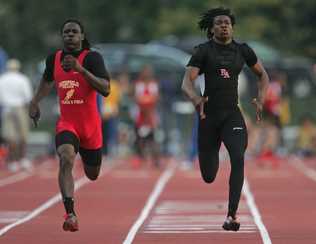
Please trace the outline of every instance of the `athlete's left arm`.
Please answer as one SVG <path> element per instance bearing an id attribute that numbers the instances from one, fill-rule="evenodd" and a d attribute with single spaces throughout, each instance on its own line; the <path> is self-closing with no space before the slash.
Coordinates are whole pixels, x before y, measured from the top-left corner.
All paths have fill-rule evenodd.
<path id="1" fill-rule="evenodd" d="M 105 78 L 102 78 L 95 75 L 82 65 L 79 62 L 76 58 L 71 55 L 66 55 L 64 58 L 63 63 L 65 63 L 69 64 L 70 68 L 82 74 L 85 78 L 88 83 L 97 91 L 102 95 L 106 97 L 110 94 L 110 81 L 109 77 Z"/>
<path id="2" fill-rule="evenodd" d="M 256 108 L 257 112 L 257 119 L 258 121 L 261 120 L 261 114 L 263 107 L 263 105 L 268 87 L 269 85 L 269 77 L 267 73 L 260 60 L 258 60 L 254 65 L 250 67 L 250 68 L 254 74 L 258 77 L 258 98 L 254 98 L 252 102 Z"/>
<path id="3" fill-rule="evenodd" d="M 268 86 L 269 86 L 269 77 L 267 73 L 260 60 L 258 60 L 256 64 L 250 67 L 250 68 L 253 72 L 258 78 L 258 103 L 259 101 L 262 105 L 264 102 L 265 98 Z"/>

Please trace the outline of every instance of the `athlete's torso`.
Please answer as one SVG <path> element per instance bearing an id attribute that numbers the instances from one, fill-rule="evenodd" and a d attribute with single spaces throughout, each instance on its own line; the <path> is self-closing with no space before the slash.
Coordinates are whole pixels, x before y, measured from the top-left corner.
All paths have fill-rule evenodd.
<path id="1" fill-rule="evenodd" d="M 60 117 L 57 123 L 56 131 L 58 133 L 64 130 L 68 130 L 73 132 L 80 138 L 88 137 L 94 133 L 95 133 L 96 128 L 100 128 L 100 116 L 97 107 L 97 93 L 81 74 L 73 70 L 68 72 L 64 71 L 61 65 L 61 58 L 60 60 L 61 51 L 57 51 L 55 59 L 54 72 L 55 85 L 57 90 L 60 108 Z M 89 51 L 85 50 L 79 55 L 78 60 L 81 65 L 88 52 Z"/>
<path id="2" fill-rule="evenodd" d="M 136 119 L 136 123 L 138 127 L 145 124 L 153 128 L 155 128 L 157 124 L 157 110 L 156 112 L 159 94 L 159 90 L 157 82 L 155 80 L 147 82 L 141 81 L 136 81 L 135 84 L 135 97 L 138 108 L 138 114 Z"/>
<path id="3" fill-rule="evenodd" d="M 213 41 L 209 41 L 198 46 L 197 55 L 199 60 L 199 64 L 195 65 L 193 60 L 193 66 L 198 66 L 200 69 L 200 73 L 205 73 L 205 92 L 204 96 L 208 96 L 209 100 L 208 107 L 217 108 L 232 108 L 237 106 L 238 102 L 238 77 L 246 61 L 245 52 L 245 48 L 249 48 L 248 46 L 244 46 L 234 41 L 227 45 L 222 45 Z M 190 66 L 191 61 L 189 63 Z"/>
<path id="4" fill-rule="evenodd" d="M 55 78 L 55 83 L 58 95 L 60 108 L 60 117 L 63 119 L 69 120 L 73 122 L 77 122 L 80 120 L 91 120 L 98 117 L 98 113 L 97 109 L 96 98 L 97 93 L 81 74 L 73 70 L 67 72 L 63 70 L 60 59 L 61 51 L 56 52 L 54 76 Z M 82 64 L 84 59 L 87 54 L 88 50 L 84 50 L 78 57 L 78 61 Z"/>

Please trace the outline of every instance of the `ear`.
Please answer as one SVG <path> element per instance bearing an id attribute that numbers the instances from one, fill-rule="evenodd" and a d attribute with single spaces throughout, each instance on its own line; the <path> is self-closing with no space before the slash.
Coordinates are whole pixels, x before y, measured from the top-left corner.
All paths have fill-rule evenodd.
<path id="1" fill-rule="evenodd" d="M 82 40 L 84 40 L 85 36 L 84 32 L 83 34 L 82 32 L 81 39 Z"/>
<path id="2" fill-rule="evenodd" d="M 213 36 L 214 34 L 214 27 L 211 27 L 209 30 L 209 31 Z"/>

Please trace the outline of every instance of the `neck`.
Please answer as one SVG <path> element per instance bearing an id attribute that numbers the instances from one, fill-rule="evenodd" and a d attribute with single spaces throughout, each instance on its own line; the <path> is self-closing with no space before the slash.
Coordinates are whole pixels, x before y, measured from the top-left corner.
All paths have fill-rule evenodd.
<path id="1" fill-rule="evenodd" d="M 66 52 L 73 52 L 80 51 L 82 49 L 81 45 L 78 47 L 70 47 L 72 48 L 65 46 L 64 46 L 63 50 Z"/>
<path id="2" fill-rule="evenodd" d="M 232 38 L 224 38 L 226 39 L 222 38 L 219 38 L 215 36 L 214 35 L 213 39 L 215 42 L 223 45 L 227 45 L 231 43 L 232 42 Z"/>

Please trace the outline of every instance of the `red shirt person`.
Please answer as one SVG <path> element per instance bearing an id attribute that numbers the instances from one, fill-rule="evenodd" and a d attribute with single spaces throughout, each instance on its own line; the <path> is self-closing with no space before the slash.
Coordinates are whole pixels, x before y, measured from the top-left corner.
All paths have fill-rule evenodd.
<path id="1" fill-rule="evenodd" d="M 74 180 L 72 174 L 72 170 L 77 152 L 81 155 L 86 176 L 91 180 L 96 180 L 100 172 L 102 157 L 101 149 L 102 145 L 101 120 L 97 110 L 97 92 L 104 96 L 108 96 L 110 91 L 110 79 L 104 65 L 103 59 L 99 53 L 90 50 L 90 45 L 85 36 L 83 25 L 77 20 L 72 19 L 65 22 L 62 26 L 61 31 L 63 43 L 63 49 L 58 51 L 53 54 L 48 56 L 46 60 L 46 68 L 37 90 L 29 106 L 29 115 L 33 120 L 36 127 L 40 116 L 39 101 L 46 96 L 55 84 L 57 91 L 61 113 L 56 125 L 56 148 L 60 163 L 58 180 L 66 212 L 66 216 L 63 225 L 64 231 L 78 231 L 78 222 L 76 214 L 74 210 Z"/>
<path id="2" fill-rule="evenodd" d="M 157 113 L 157 108 L 159 96 L 159 88 L 156 79 L 154 79 L 151 68 L 147 65 L 142 71 L 139 77 L 135 82 L 135 100 L 138 108 L 138 112 L 136 118 L 136 127 L 138 128 L 145 125 L 152 129 L 156 128 L 158 124 Z"/>

